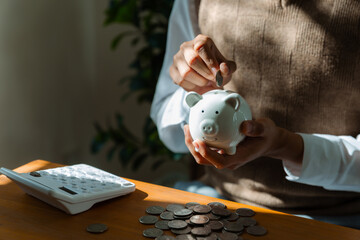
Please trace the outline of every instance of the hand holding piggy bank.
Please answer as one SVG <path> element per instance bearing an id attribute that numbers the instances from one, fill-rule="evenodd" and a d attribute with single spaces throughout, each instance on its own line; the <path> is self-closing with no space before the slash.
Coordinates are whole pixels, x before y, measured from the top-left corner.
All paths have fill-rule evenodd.
<path id="1" fill-rule="evenodd" d="M 195 92 L 190 92 L 186 95 L 185 100 L 190 109 L 189 122 L 189 127 L 190 133 L 193 139 L 199 139 L 205 142 L 208 146 L 224 150 L 228 155 L 234 155 L 236 151 L 236 145 L 246 137 L 240 133 L 240 126 L 243 121 L 252 119 L 252 115 L 249 106 L 243 98 L 239 94 L 226 90 L 213 90 L 201 95 Z"/>

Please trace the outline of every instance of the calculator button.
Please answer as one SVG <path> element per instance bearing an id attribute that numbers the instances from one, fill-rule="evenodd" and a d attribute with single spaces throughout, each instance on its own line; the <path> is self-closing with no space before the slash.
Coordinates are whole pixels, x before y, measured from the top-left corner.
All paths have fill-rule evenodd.
<path id="1" fill-rule="evenodd" d="M 36 172 L 30 172 L 30 175 L 34 177 L 41 177 L 40 173 Z"/>

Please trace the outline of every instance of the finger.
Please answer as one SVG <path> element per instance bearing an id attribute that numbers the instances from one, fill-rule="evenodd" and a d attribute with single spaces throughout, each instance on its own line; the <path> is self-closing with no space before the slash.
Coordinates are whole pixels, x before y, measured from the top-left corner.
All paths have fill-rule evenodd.
<path id="1" fill-rule="evenodd" d="M 217 49 L 211 38 L 208 37 L 204 35 L 198 35 L 194 40 L 194 49 L 198 54 L 203 61 L 212 73 L 214 77 L 219 69 L 219 64 L 217 60 L 217 56 L 216 53 Z"/>
<path id="2" fill-rule="evenodd" d="M 264 136 L 265 130 L 264 124 L 262 122 L 254 120 L 247 120 L 249 121 L 244 121 L 240 126 L 240 130 L 244 135 L 252 137 L 260 137 Z"/>
<path id="3" fill-rule="evenodd" d="M 197 141 L 196 143 L 198 144 L 198 153 L 200 153 L 202 157 L 212 164 L 214 166 L 219 169 L 226 167 L 226 166 L 224 163 L 226 162 L 224 156 L 220 154 L 216 151 L 210 149 L 205 143 L 201 141 Z"/>
<path id="4" fill-rule="evenodd" d="M 180 69 L 173 65 L 171 65 L 169 71 L 171 77 L 175 84 L 176 84 L 182 87 L 187 91 L 192 90 L 198 87 L 204 87 L 208 85 L 209 81 L 198 74 L 193 70 L 184 66 Z"/>
<path id="5" fill-rule="evenodd" d="M 220 64 L 220 68 L 221 74 L 224 78 L 232 75 L 236 70 L 236 63 L 232 61 L 225 61 L 227 62 L 223 62 Z"/>
<path id="6" fill-rule="evenodd" d="M 213 75 L 212 73 L 204 62 L 199 55 L 195 52 L 193 48 L 188 48 L 184 49 L 184 58 L 188 65 L 189 66 L 193 69 L 200 75 L 209 80 L 211 80 L 213 79 Z"/>
<path id="7" fill-rule="evenodd" d="M 193 156 L 196 162 L 201 165 L 212 165 L 208 161 L 201 156 L 195 148 L 193 144 L 193 140 L 190 134 L 189 128 L 188 125 L 185 125 L 184 127 L 185 143 L 188 148 L 190 152 Z"/>

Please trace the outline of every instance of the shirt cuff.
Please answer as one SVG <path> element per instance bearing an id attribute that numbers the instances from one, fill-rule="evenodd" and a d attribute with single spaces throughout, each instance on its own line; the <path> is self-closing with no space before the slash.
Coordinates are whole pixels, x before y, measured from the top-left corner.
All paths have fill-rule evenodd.
<path id="1" fill-rule="evenodd" d="M 287 175 L 286 178 L 291 181 L 312 185 L 325 187 L 331 185 L 334 181 L 337 176 L 338 175 L 342 157 L 340 147 L 340 141 L 338 137 L 330 135 L 320 134 L 301 134 L 300 134 L 304 142 L 304 154 L 301 173 L 300 176 L 293 174 L 289 169 L 284 166 L 284 169 Z"/>

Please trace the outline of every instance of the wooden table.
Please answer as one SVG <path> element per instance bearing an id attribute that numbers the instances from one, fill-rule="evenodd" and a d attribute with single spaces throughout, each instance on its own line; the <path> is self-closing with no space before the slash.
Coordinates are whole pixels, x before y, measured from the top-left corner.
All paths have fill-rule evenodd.
<path id="1" fill-rule="evenodd" d="M 157 205 L 165 207 L 170 203 L 184 204 L 188 202 L 197 202 L 204 204 L 216 201 L 224 203 L 232 210 L 242 207 L 248 207 L 257 212 L 254 217 L 260 225 L 266 227 L 268 231 L 267 235 L 260 237 L 255 237 L 245 233 L 241 235 L 245 239 L 276 239 L 307 240 L 311 239 L 328 240 L 360 239 L 360 230 L 353 229 L 302 218 L 278 212 L 196 194 L 134 180 L 129 180 L 136 184 L 136 191 L 131 194 L 97 204 L 87 211 L 76 215 L 69 215 L 26 194 L 13 182 L 1 174 L 0 179 L 0 240 L 25 239 L 116 239 L 127 240 L 148 239 L 142 236 L 142 231 L 149 227 L 141 224 L 138 219 L 145 214 L 145 210 L 148 206 Z M 36 160 L 14 170 L 18 172 L 27 172 L 56 167 L 61 165 L 41 160 Z M 103 223 L 108 225 L 108 230 L 101 234 L 92 234 L 87 232 L 86 227 L 93 223 Z"/>

